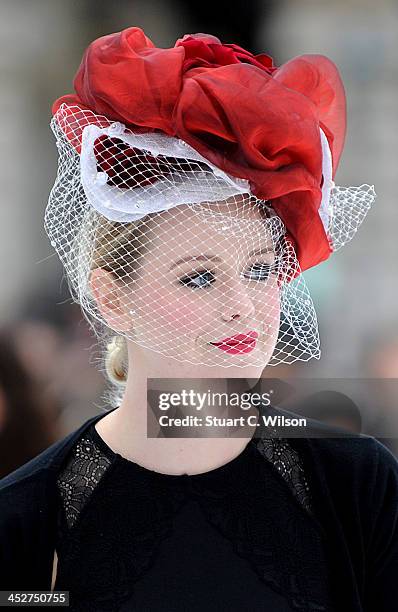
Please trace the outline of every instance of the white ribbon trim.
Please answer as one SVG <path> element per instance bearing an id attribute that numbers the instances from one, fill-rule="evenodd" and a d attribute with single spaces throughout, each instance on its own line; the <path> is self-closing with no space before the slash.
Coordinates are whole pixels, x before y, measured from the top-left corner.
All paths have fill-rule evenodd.
<path id="1" fill-rule="evenodd" d="M 211 201 L 227 198 L 237 194 L 250 192 L 249 182 L 229 175 L 212 164 L 189 145 L 180 139 L 163 134 L 135 134 L 126 129 L 122 123 L 115 123 L 106 129 L 91 124 L 83 128 L 80 160 L 81 180 L 87 199 L 91 206 L 110 220 L 125 222 L 134 221 L 150 213 L 165 211 L 180 204 L 189 203 L 196 192 L 196 196 Z M 203 171 L 197 172 L 192 171 L 192 178 L 183 173 L 177 173 L 174 182 L 168 179 L 160 180 L 150 186 L 122 190 L 107 183 L 108 177 L 106 172 L 98 172 L 94 146 L 96 140 L 103 135 L 119 138 L 133 148 L 148 152 L 154 156 L 160 155 L 201 162 L 207 165 L 209 171 L 204 182 Z M 213 176 L 214 190 L 208 189 Z M 201 177 L 203 182 L 202 187 L 198 181 Z"/>
<path id="2" fill-rule="evenodd" d="M 116 136 L 131 146 L 149 152 L 153 155 L 161 155 L 203 162 L 212 170 L 215 177 L 225 181 L 226 197 L 236 194 L 250 192 L 248 181 L 230 176 L 212 164 L 189 145 L 180 139 L 161 134 L 151 135 L 130 133 L 122 123 L 114 123 L 106 129 L 90 124 L 83 129 L 80 162 L 82 184 L 89 203 L 99 212 L 109 219 L 127 222 L 136 220 L 150 213 L 166 210 L 183 203 L 183 183 L 177 188 L 174 196 L 165 200 L 157 186 L 122 191 L 118 188 L 107 184 L 108 177 L 105 172 L 98 172 L 94 148 L 95 142 L 101 135 Z M 321 204 L 318 212 L 326 232 L 328 232 L 333 214 L 331 203 L 331 191 L 334 186 L 332 156 L 326 135 L 320 127 L 320 137 L 322 149 L 322 171 L 323 179 Z"/>
<path id="3" fill-rule="evenodd" d="M 333 178 L 333 170 L 332 155 L 326 135 L 320 127 L 320 135 L 322 150 L 322 173 L 323 177 L 322 194 L 322 198 L 319 210 L 318 212 L 326 233 L 327 232 L 330 224 L 333 213 L 333 208 L 331 205 L 331 191 L 335 185 Z"/>

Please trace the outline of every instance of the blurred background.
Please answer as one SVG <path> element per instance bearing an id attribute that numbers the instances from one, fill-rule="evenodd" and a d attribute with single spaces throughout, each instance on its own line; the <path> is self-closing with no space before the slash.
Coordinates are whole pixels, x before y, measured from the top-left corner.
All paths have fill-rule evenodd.
<path id="1" fill-rule="evenodd" d="M 305 274 L 318 313 L 323 355 L 321 360 L 266 371 L 263 376 L 300 377 L 323 380 L 323 389 L 330 390 L 327 381 L 353 380 L 349 393 L 359 415 L 353 415 L 354 430 L 360 421 L 364 430 L 376 435 L 397 454 L 398 420 L 396 382 L 398 371 L 397 203 L 398 67 L 398 4 L 392 0 L 336 0 L 332 3 L 325 0 L 239 0 L 227 6 L 207 0 L 195 3 L 172 0 L 0 0 L 1 145 L 0 264 L 0 477 L 18 466 L 107 406 L 103 396 L 105 381 L 98 367 L 98 350 L 77 305 L 71 303 L 62 270 L 43 230 L 44 209 L 57 169 L 56 147 L 49 127 L 51 103 L 62 94 L 72 92 L 72 82 L 84 49 L 94 38 L 134 25 L 142 27 L 158 47 L 169 47 L 185 33 L 205 32 L 217 35 L 225 43 L 234 42 L 254 53 L 264 52 L 273 56 L 276 66 L 301 53 L 325 53 L 339 66 L 346 89 L 348 104 L 348 136 L 336 183 L 342 185 L 374 184 L 378 197 L 354 241 L 329 260 Z M 377 399 L 370 402 L 363 381 L 374 380 Z"/>

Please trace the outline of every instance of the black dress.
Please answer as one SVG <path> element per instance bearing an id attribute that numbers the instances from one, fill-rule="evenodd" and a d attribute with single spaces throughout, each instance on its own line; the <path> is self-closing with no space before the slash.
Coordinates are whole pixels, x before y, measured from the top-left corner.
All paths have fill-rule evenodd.
<path id="1" fill-rule="evenodd" d="M 299 456 L 286 440 L 253 438 L 236 458 L 221 467 L 196 475 L 168 475 L 147 469 L 113 452 L 98 433 L 93 423 L 74 445 L 57 478 L 59 501 L 57 546 L 58 564 L 55 590 L 68 590 L 70 594 L 70 610 L 170 612 L 257 611 L 278 612 L 307 611 L 318 612 L 331 610 L 328 573 L 321 531 L 311 509 L 311 496 Z M 310 561 L 300 553 L 309 543 L 314 551 Z"/>

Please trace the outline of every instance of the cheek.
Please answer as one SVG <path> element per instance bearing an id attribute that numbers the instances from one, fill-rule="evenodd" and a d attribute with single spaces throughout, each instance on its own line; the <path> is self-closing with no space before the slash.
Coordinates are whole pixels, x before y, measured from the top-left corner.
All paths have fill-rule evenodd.
<path id="1" fill-rule="evenodd" d="M 143 312 L 150 312 L 150 316 L 151 324 L 166 332 L 171 332 L 197 335 L 197 331 L 203 327 L 208 325 L 209 321 L 214 321 L 215 312 L 214 305 L 214 301 L 207 305 L 205 300 L 200 300 L 194 291 L 190 291 L 183 292 L 176 288 L 166 290 L 163 288 L 156 291 L 156 300 L 143 297 L 139 300 L 139 305 Z"/>
<path id="2" fill-rule="evenodd" d="M 252 296 L 253 301 L 256 308 L 256 313 L 260 318 L 269 320 L 279 318 L 280 312 L 280 290 L 276 281 L 275 280 L 262 287 L 259 285 Z"/>
<path id="3" fill-rule="evenodd" d="M 279 288 L 275 287 L 270 290 L 268 299 L 268 303 L 274 315 L 278 314 L 279 317 L 281 304 L 280 299 L 280 293 Z"/>
<path id="4" fill-rule="evenodd" d="M 269 309 L 265 316 L 267 323 L 270 327 L 269 331 L 273 336 L 277 337 L 279 333 L 280 322 L 281 310 L 280 295 L 278 291 L 270 295 L 269 305 Z"/>

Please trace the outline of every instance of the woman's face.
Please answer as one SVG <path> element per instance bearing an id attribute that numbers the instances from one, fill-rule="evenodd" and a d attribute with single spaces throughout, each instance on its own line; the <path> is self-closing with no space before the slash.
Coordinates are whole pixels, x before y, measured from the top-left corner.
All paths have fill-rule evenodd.
<path id="1" fill-rule="evenodd" d="M 231 211 L 235 217 L 240 205 L 226 203 L 217 204 L 217 211 L 226 215 L 227 226 L 225 231 L 220 231 L 220 225 L 199 216 L 188 206 L 179 206 L 160 214 L 145 239 L 150 251 L 140 260 L 138 280 L 123 284 L 121 301 L 131 324 L 125 335 L 133 344 L 166 356 L 194 365 L 195 374 L 210 367 L 213 376 L 258 377 L 270 359 L 278 337 L 280 317 L 280 292 L 275 271 L 275 253 L 267 226 L 257 207 L 242 204 L 240 220 L 232 219 Z M 221 341 L 236 336 L 235 344 Z M 177 371 L 179 363 L 173 362 Z"/>

